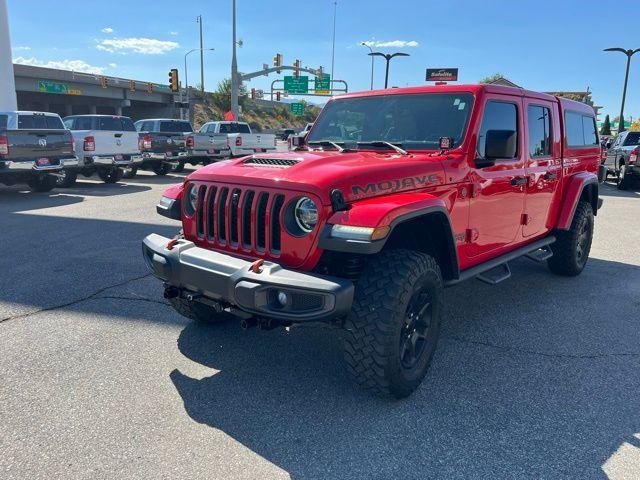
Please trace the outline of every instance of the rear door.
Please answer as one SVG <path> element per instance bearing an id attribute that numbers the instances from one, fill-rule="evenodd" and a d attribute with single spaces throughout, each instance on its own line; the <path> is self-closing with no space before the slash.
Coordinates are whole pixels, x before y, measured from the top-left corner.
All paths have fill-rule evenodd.
<path id="1" fill-rule="evenodd" d="M 554 196 L 558 190 L 562 168 L 560 134 L 559 110 L 557 102 L 525 98 L 524 105 L 526 110 L 527 128 L 527 142 L 525 171 L 527 178 L 525 205 L 523 221 L 523 236 L 527 237 L 546 231 L 550 223 L 550 210 Z"/>
<path id="2" fill-rule="evenodd" d="M 481 255 L 498 250 L 519 240 L 521 235 L 521 218 L 524 207 L 525 192 L 524 145 L 522 103 L 521 97 L 493 94 L 488 94 L 483 108 L 482 121 L 478 134 L 477 155 L 484 158 L 486 134 L 489 130 L 509 130 L 517 132 L 517 152 L 515 157 L 496 159 L 494 166 L 473 169 L 473 192 L 470 204 L 469 224 L 472 233 L 470 252 L 472 256 Z"/>

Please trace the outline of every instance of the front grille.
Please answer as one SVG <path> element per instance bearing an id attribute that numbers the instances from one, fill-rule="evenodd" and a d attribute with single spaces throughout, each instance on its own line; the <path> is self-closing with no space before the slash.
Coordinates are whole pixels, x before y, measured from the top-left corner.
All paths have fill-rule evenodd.
<path id="1" fill-rule="evenodd" d="M 267 167 L 280 168 L 286 168 L 295 165 L 300 162 L 300 160 L 292 159 L 263 158 L 257 158 L 253 157 L 244 161 L 244 165 L 251 165 Z"/>
<path id="2" fill-rule="evenodd" d="M 194 232 L 199 239 L 211 245 L 250 252 L 278 255 L 281 249 L 281 215 L 285 200 L 285 194 L 243 188 L 236 186 L 226 186 L 201 184 L 198 191 L 198 206 L 195 216 Z"/>

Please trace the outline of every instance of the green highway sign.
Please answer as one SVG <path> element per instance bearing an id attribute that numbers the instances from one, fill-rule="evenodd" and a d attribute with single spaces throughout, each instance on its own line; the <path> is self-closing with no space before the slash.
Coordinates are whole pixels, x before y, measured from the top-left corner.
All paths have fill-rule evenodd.
<path id="1" fill-rule="evenodd" d="M 314 89 L 316 94 L 327 94 L 327 95 L 331 93 L 331 84 L 330 75 L 324 74 L 321 81 L 318 77 L 315 78 L 315 82 Z"/>
<path id="2" fill-rule="evenodd" d="M 284 76 L 284 89 L 287 93 L 292 94 L 308 94 L 308 76 L 301 76 L 297 77 L 291 76 Z"/>
<path id="3" fill-rule="evenodd" d="M 303 115 L 304 113 L 304 103 L 291 103 L 290 106 L 290 112 L 294 115 Z"/>
<path id="4" fill-rule="evenodd" d="M 69 89 L 66 84 L 57 83 L 44 81 L 38 81 L 38 91 L 41 92 L 46 93 L 63 94 L 67 94 Z"/>

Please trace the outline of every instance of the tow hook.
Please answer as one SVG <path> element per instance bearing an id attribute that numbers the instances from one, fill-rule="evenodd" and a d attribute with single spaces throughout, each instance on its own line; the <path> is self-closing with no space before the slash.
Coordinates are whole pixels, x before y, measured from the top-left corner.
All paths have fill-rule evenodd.
<path id="1" fill-rule="evenodd" d="M 177 287 L 171 286 L 167 286 L 164 291 L 164 295 L 163 295 L 165 299 L 169 299 L 178 297 L 180 295 L 180 291 Z"/>

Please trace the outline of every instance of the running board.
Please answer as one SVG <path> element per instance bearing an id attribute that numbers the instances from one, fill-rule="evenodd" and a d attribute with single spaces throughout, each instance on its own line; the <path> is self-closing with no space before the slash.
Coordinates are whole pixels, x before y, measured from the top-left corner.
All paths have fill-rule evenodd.
<path id="1" fill-rule="evenodd" d="M 489 271 L 510 261 L 523 256 L 530 254 L 555 242 L 556 236 L 549 236 L 500 256 L 460 272 L 459 278 L 446 281 L 444 284 L 446 287 L 455 285 L 469 279 L 477 277 L 484 273 Z"/>
<path id="2" fill-rule="evenodd" d="M 553 256 L 553 252 L 548 245 L 531 253 L 529 253 L 524 256 L 534 261 L 539 263 L 543 263 Z"/>
<path id="3" fill-rule="evenodd" d="M 476 279 L 490 285 L 495 285 L 504 281 L 511 277 L 511 271 L 508 263 L 504 263 L 494 268 L 502 268 L 502 272 L 500 274 L 493 276 L 487 274 L 493 270 L 493 269 L 477 276 Z"/>

